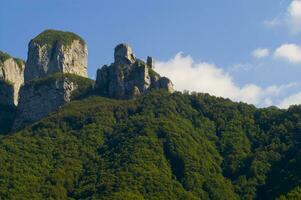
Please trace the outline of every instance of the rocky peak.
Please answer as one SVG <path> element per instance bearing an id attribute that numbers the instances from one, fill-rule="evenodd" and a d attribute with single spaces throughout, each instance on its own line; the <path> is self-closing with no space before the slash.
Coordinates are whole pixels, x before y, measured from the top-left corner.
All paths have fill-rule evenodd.
<path id="1" fill-rule="evenodd" d="M 153 70 L 153 60 L 150 56 L 147 60 L 147 63 L 139 59 L 135 58 L 130 47 L 124 44 L 119 44 L 115 49 L 115 62 L 109 66 L 106 65 L 97 71 L 97 76 L 95 88 L 101 95 L 112 98 L 121 99 L 131 99 L 146 93 L 152 89 L 165 89 L 170 92 L 174 91 L 172 82 L 168 78 L 164 77 L 160 77 L 160 75 Z"/>
<path id="2" fill-rule="evenodd" d="M 16 106 L 18 104 L 19 92 L 21 86 L 24 82 L 24 71 L 25 65 L 23 60 L 11 57 L 9 54 L 0 51 L 0 104 L 7 105 L 12 105 Z"/>
<path id="3" fill-rule="evenodd" d="M 69 73 L 87 77 L 87 56 L 88 52 L 87 47 L 83 39 L 77 35 L 73 33 L 53 30 L 46 30 L 30 41 L 28 48 L 28 56 L 26 64 L 25 73 L 25 80 L 26 82 L 35 78 L 45 77 L 51 74 L 58 73 Z"/>
<path id="4" fill-rule="evenodd" d="M 130 46 L 126 44 L 122 43 L 123 44 L 120 44 L 115 47 L 114 58 L 116 64 L 123 65 L 129 65 L 135 63 L 136 59 L 134 55 Z"/>
<path id="5" fill-rule="evenodd" d="M 152 57 L 148 56 L 147 59 L 147 65 L 151 68 L 155 67 L 154 66 L 154 61 Z"/>

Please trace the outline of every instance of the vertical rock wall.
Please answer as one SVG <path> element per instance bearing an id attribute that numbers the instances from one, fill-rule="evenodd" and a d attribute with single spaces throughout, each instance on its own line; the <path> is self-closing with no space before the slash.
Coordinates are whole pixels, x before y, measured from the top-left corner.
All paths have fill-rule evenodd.
<path id="1" fill-rule="evenodd" d="M 72 81 L 66 77 L 61 79 L 46 80 L 36 83 L 31 82 L 23 87 L 20 92 L 20 96 L 21 96 L 19 105 L 17 109 L 17 114 L 16 119 L 13 126 L 13 129 L 16 130 L 20 128 L 26 124 L 34 122 L 45 117 L 50 113 L 55 111 L 66 103 L 70 101 L 73 93 L 78 87 L 78 84 Z"/>
<path id="2" fill-rule="evenodd" d="M 53 30 L 46 30 L 30 41 L 28 48 L 28 57 L 26 62 L 25 75 L 25 81 L 28 81 L 32 79 L 37 78 L 45 77 L 51 74 L 58 73 L 70 73 L 85 77 L 87 77 L 87 58 L 88 52 L 87 47 L 84 41 L 78 36 L 73 33 Z"/>
<path id="3" fill-rule="evenodd" d="M 17 130 L 25 125 L 39 120 L 47 116 L 48 114 L 57 110 L 66 103 L 71 101 L 73 92 L 76 92 L 79 87 L 77 80 L 86 79 L 79 81 L 80 83 L 92 81 L 82 77 L 87 77 L 87 46 L 81 38 L 73 33 L 53 30 L 46 30 L 30 41 L 28 48 L 28 56 L 24 72 L 25 83 L 20 92 L 20 102 L 18 107 L 15 121 L 13 126 L 13 130 Z"/>
<path id="4" fill-rule="evenodd" d="M 19 91 L 22 84 L 23 86 L 24 80 L 24 70 L 25 66 L 23 61 L 15 59 L 10 57 L 11 58 L 3 59 L 0 63 L 0 85 L 2 85 L 0 91 L 0 104 L 15 105 L 15 107 L 18 103 L 19 95 Z M 2 101 L 6 98 L 6 102 Z M 6 86 L 3 85 L 5 84 Z"/>

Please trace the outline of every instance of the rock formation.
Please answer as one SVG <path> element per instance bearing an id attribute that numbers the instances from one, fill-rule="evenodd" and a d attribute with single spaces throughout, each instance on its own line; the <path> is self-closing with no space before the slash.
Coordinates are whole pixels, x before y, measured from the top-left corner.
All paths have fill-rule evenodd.
<path id="1" fill-rule="evenodd" d="M 135 58 L 130 47 L 125 44 L 119 44 L 115 49 L 114 57 L 115 59 L 114 63 L 109 66 L 105 65 L 100 69 L 97 70 L 97 76 L 95 88 L 102 95 L 113 98 L 122 99 L 129 99 L 134 98 L 139 95 L 144 94 L 152 89 L 167 89 L 170 93 L 174 91 L 172 82 L 166 77 L 162 77 L 158 74 L 152 69 L 153 65 L 153 60 L 149 58 L 148 61 L 151 66 L 150 66 L 141 60 Z"/>
<path id="2" fill-rule="evenodd" d="M 0 104 L 5 105 L 15 106 L 18 104 L 19 92 L 21 86 L 24 82 L 24 70 L 25 66 L 23 61 L 20 59 L 14 58 L 9 55 L 5 53 L 0 51 Z"/>
<path id="3" fill-rule="evenodd" d="M 30 123 L 37 121 L 56 111 L 62 106 L 67 103 L 90 91 L 92 91 L 106 97 L 120 99 L 132 99 L 144 94 L 153 89 L 164 89 L 171 93 L 174 91 L 172 82 L 167 77 L 162 77 L 154 71 L 154 61 L 152 57 L 147 57 L 147 62 L 137 59 L 128 44 L 120 44 L 116 46 L 114 54 L 114 63 L 108 66 L 106 65 L 97 70 L 97 79 L 94 85 L 94 81 L 87 78 L 87 47 L 83 39 L 73 33 L 53 30 L 46 30 L 30 41 L 28 48 L 28 57 L 26 63 L 19 59 L 13 58 L 7 54 L 0 52 L 0 131 L 8 133 L 11 129 L 15 131 Z"/>
<path id="4" fill-rule="evenodd" d="M 155 67 L 154 66 L 154 61 L 152 57 L 148 56 L 147 59 L 147 65 L 151 68 Z"/>
<path id="5" fill-rule="evenodd" d="M 73 33 L 53 30 L 46 30 L 30 41 L 28 48 L 29 48 L 25 71 L 25 81 L 28 81 L 34 78 L 45 77 L 50 74 L 61 72 L 62 73 L 70 73 L 79 75 L 87 78 L 87 53 L 88 55 L 87 47 L 83 39 Z"/>
<path id="6" fill-rule="evenodd" d="M 74 75 L 68 74 L 54 74 L 56 75 L 51 75 L 46 78 L 34 80 L 27 83 L 22 88 L 20 92 L 20 102 L 17 111 L 16 119 L 13 126 L 13 130 L 16 130 L 29 123 L 34 122 L 47 116 L 48 114 L 57 110 L 63 105 L 77 97 L 76 95 L 80 95 L 80 92 L 92 87 L 94 82 L 86 78 Z M 84 81 L 87 84 L 83 84 Z"/>
<path id="7" fill-rule="evenodd" d="M 79 87 L 82 90 L 92 87 L 93 81 L 86 78 L 87 76 L 87 47 L 83 40 L 78 36 L 72 33 L 52 30 L 48 30 L 43 32 L 29 42 L 28 56 L 25 69 L 25 85 L 21 88 L 20 95 L 20 102 L 18 107 L 15 121 L 13 126 L 13 130 L 16 130 L 29 123 L 39 120 L 58 109 L 66 103 L 72 100 L 73 93 L 78 93 Z M 87 83 L 84 85 L 80 84 Z"/>
<path id="8" fill-rule="evenodd" d="M 136 59 L 132 51 L 131 47 L 126 44 L 120 44 L 115 47 L 114 56 L 115 63 L 119 65 L 130 65 L 134 63 L 135 63 Z"/>

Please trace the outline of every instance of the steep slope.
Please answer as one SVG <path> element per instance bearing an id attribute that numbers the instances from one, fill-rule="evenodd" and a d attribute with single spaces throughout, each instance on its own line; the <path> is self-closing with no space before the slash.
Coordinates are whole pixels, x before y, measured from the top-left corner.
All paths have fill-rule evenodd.
<path id="1" fill-rule="evenodd" d="M 21 86 L 24 82 L 24 72 L 25 64 L 23 60 L 16 58 L 14 58 L 8 54 L 4 52 L 0 51 L 0 82 L 1 80 L 0 87 L 1 87 L 0 92 L 0 104 L 8 105 L 12 105 L 16 106 L 18 103 L 19 94 L 19 90 Z M 3 85 L 10 86 L 12 86 L 9 92 L 7 90 L 3 89 Z"/>
<path id="2" fill-rule="evenodd" d="M 21 86 L 24 82 L 24 61 L 18 58 L 14 58 L 8 54 L 4 52 L 0 51 L 0 135 L 9 133 L 15 116 L 16 107 L 18 103 L 19 97 L 19 90 Z"/>
<path id="3" fill-rule="evenodd" d="M 25 83 L 18 94 L 19 100 L 19 104 L 16 111 L 16 115 L 11 130 L 15 131 L 25 126 L 30 123 L 37 121 L 47 116 L 49 113 L 54 112 L 66 103 L 74 99 L 74 93 L 78 93 L 79 89 L 81 91 L 91 89 L 94 85 L 94 81 L 87 78 L 87 46 L 82 38 L 74 33 L 55 30 L 45 30 L 29 42 L 28 49 L 28 57 L 26 63 L 24 74 L 22 72 L 22 80 L 25 79 Z M 4 95 L 0 94 L 0 100 Z M 0 109 L 0 115 L 2 113 Z"/>
<path id="4" fill-rule="evenodd" d="M 280 190 L 269 181 L 278 171 L 276 166 L 289 157 L 297 162 L 299 158 L 290 153 L 300 145 L 301 119 L 301 107 L 293 107 L 287 111 L 273 108 L 259 109 L 248 105 L 210 96 L 205 94 L 196 94 L 190 95 L 178 93 L 170 94 L 163 91 L 153 91 L 135 100 L 122 101 L 93 96 L 83 100 L 69 103 L 57 112 L 21 131 L 0 139 L 0 196 L 6 199 L 16 198 L 35 199 L 149 199 L 255 199 L 274 199 L 282 195 L 291 196 L 298 192 L 299 178 L 290 181 L 291 185 L 284 190 Z M 283 173 L 295 173 L 288 165 Z M 270 190 L 260 190 L 267 186 Z"/>

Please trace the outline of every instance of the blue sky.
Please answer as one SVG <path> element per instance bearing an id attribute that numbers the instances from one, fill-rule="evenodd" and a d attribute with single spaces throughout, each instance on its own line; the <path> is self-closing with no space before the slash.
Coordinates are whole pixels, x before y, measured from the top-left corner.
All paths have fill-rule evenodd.
<path id="1" fill-rule="evenodd" d="M 0 10 L 0 49 L 9 53 L 14 56 L 26 59 L 27 53 L 27 45 L 30 40 L 45 29 L 56 29 L 74 32 L 83 37 L 87 43 L 89 52 L 89 77 L 95 78 L 96 69 L 113 61 L 113 50 L 117 43 L 124 42 L 129 43 L 137 57 L 144 58 L 149 55 L 153 56 L 158 62 L 157 70 L 167 76 L 172 78 L 177 89 L 181 90 L 186 89 L 193 91 L 208 92 L 214 95 L 228 97 L 234 100 L 252 103 L 260 107 L 274 105 L 285 107 L 291 104 L 301 103 L 301 27 L 301 0 L 255 0 L 251 1 L 243 0 L 212 0 L 208 1 L 194 0 L 154 0 L 150 1 L 132 0 L 113 0 L 109 1 L 89 0 L 85 1 L 79 0 L 2 0 Z"/>

